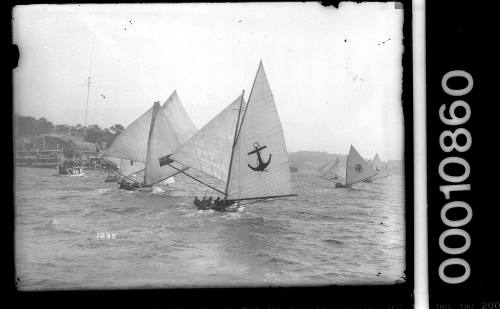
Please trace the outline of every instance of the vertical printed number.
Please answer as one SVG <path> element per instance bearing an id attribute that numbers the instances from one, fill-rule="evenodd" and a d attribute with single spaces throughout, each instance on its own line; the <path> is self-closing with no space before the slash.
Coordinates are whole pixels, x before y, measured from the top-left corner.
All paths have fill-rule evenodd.
<path id="1" fill-rule="evenodd" d="M 472 218 L 472 209 L 469 204 L 463 201 L 450 201 L 442 207 L 440 215 L 442 222 L 449 228 L 442 232 L 439 238 L 439 246 L 442 251 L 450 256 L 463 254 L 470 248 L 471 242 L 471 238 L 468 232 L 461 228 L 470 222 Z M 444 195 L 446 200 L 450 200 L 451 196 L 451 192 L 464 191 L 470 191 L 472 185 L 468 184 L 456 184 L 466 181 L 470 174 L 470 165 L 466 160 L 460 157 L 450 156 L 443 159 L 440 163 L 438 169 L 438 173 L 442 180 L 454 184 L 441 185 L 440 190 Z M 471 268 L 468 262 L 462 258 L 452 257 L 443 261 L 438 268 L 438 275 L 443 282 L 450 284 L 458 284 L 466 281 L 470 276 Z M 461 70 L 455 70 L 447 73 L 443 76 L 441 83 L 442 88 L 445 93 L 454 97 L 466 95 L 473 89 L 473 79 L 471 75 L 465 71 Z M 439 137 L 439 144 L 443 152 L 448 153 L 455 151 L 463 153 L 469 150 L 472 142 L 472 138 L 470 132 L 464 128 L 457 128 L 453 130 L 444 130 Z M 445 125 L 456 126 L 465 124 L 471 118 L 471 109 L 469 104 L 462 100 L 455 100 L 450 106 L 446 116 L 445 114 L 447 107 L 444 103 L 439 107 L 439 118 Z M 450 236 L 461 237 L 466 241 L 461 247 L 455 248 L 449 247 L 445 244 L 445 240 Z M 447 215 L 448 211 L 455 208 L 463 208 L 466 212 L 465 217 L 454 220 L 449 219 Z M 450 164 L 463 166 L 463 173 L 457 176 L 449 175 L 444 168 Z M 451 277 L 445 274 L 445 269 L 450 266 L 462 266 L 463 272 L 460 276 Z M 461 79 L 465 80 L 465 86 L 459 89 L 453 89 L 447 84 L 451 78 Z M 457 115 L 457 109 L 463 110 L 463 116 Z M 460 136 L 464 136 L 466 141 L 458 142 Z"/>

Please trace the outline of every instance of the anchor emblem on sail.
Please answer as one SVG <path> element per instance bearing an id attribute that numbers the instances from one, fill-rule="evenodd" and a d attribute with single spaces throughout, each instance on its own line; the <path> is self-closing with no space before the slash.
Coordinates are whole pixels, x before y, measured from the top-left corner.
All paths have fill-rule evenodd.
<path id="1" fill-rule="evenodd" d="M 357 173 L 361 173 L 363 170 L 363 168 L 361 164 L 356 164 L 355 166 L 355 170 Z"/>
<path id="2" fill-rule="evenodd" d="M 257 160 L 258 166 L 254 167 L 249 164 L 248 163 L 248 167 L 252 169 L 254 171 L 259 171 L 263 172 L 267 167 L 270 163 L 272 155 L 273 154 L 270 154 L 267 162 L 263 162 L 261 155 L 261 151 L 267 147 L 268 146 L 260 146 L 258 142 L 254 142 L 253 144 L 254 150 L 253 150 L 247 154 L 249 155 L 256 154 L 257 156 Z"/>

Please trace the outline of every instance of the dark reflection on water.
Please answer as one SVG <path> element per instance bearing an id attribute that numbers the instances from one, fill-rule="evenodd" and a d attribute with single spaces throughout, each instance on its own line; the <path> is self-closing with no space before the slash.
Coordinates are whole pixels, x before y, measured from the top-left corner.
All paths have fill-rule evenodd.
<path id="1" fill-rule="evenodd" d="M 362 183 L 351 189 L 335 189 L 328 183 L 313 175 L 294 173 L 292 179 L 297 197 L 248 203 L 237 213 L 223 213 L 196 210 L 191 203 L 193 196 L 213 193 L 185 176 L 178 176 L 174 185 L 156 188 L 152 193 L 120 191 L 115 183 L 104 183 L 105 175 L 95 171 L 86 171 L 86 177 L 57 177 L 52 169 L 18 168 L 16 172 L 16 269 L 21 289 L 58 289 L 152 287 L 308 285 L 378 283 L 392 283 L 401 277 L 405 268 L 404 188 L 402 176 L 390 176 L 377 183 L 368 184 Z"/>

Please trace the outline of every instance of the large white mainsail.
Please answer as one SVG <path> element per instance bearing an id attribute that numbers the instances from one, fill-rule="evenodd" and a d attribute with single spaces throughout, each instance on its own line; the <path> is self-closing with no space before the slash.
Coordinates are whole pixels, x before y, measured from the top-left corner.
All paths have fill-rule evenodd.
<path id="1" fill-rule="evenodd" d="M 283 131 L 270 88 L 261 61 L 249 98 L 249 102 L 245 105 L 243 94 L 199 131 L 188 141 L 169 157 L 173 160 L 214 177 L 226 183 L 225 191 L 210 187 L 224 194 L 228 200 L 235 200 L 269 198 L 292 195 L 288 155 L 286 148 Z"/>
<path id="2" fill-rule="evenodd" d="M 283 131 L 274 100 L 263 66 L 261 61 L 258 69 L 252 90 L 250 94 L 234 149 L 230 176 L 229 174 L 227 193 L 230 200 L 247 199 L 263 197 L 291 195 L 292 191 L 290 178 L 289 161 Z"/>
<path id="3" fill-rule="evenodd" d="M 358 182 L 362 181 L 376 174 L 375 170 L 371 168 L 352 145 L 351 145 L 349 154 L 347 159 L 346 166 L 346 185 L 351 185 Z"/>
<path id="4" fill-rule="evenodd" d="M 190 139 L 175 151 L 170 158 L 184 165 L 204 173 L 222 181 L 226 182 L 228 177 L 231 153 L 234 141 L 235 130 L 237 123 L 240 104 L 244 105 L 244 101 L 241 95 L 202 128 Z"/>

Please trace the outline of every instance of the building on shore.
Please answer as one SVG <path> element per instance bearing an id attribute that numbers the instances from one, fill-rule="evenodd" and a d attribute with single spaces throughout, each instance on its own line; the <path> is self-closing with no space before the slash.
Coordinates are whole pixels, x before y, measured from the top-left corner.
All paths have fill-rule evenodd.
<path id="1" fill-rule="evenodd" d="M 21 166 L 44 166 L 51 167 L 55 166 L 64 160 L 71 160 L 80 165 L 90 168 L 99 168 L 100 164 L 99 153 L 106 147 L 105 143 L 92 143 L 84 141 L 82 136 L 74 136 L 57 133 L 48 133 L 26 138 L 19 139 L 17 143 L 16 160 L 16 165 Z"/>

